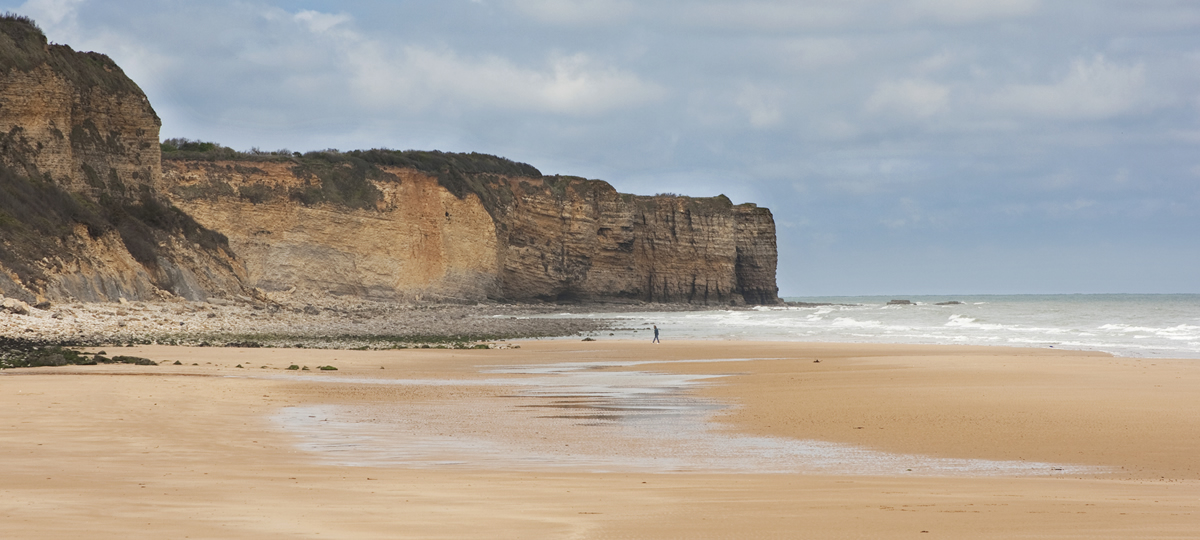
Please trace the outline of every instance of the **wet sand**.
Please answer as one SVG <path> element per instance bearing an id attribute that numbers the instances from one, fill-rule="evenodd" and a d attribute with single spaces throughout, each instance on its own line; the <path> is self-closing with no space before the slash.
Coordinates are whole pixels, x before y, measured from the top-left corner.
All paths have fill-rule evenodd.
<path id="1" fill-rule="evenodd" d="M 669 342 L 659 346 L 627 342 L 533 341 L 513 350 L 330 351 L 139 347 L 119 351 L 167 362 L 159 366 L 75 366 L 6 371 L 0 377 L 0 456 L 0 524 L 6 538 L 846 538 L 1200 538 L 1200 365 L 1194 361 L 1142 360 L 1042 349 L 728 342 Z M 606 464 L 612 472 L 587 472 L 591 456 L 662 452 L 659 440 L 629 438 L 637 444 L 617 444 L 632 421 L 609 409 L 588 408 L 598 391 L 593 384 L 632 372 L 717 376 L 686 385 L 667 378 L 668 397 L 715 405 L 699 437 L 738 437 L 847 444 L 886 456 L 1067 465 L 1060 472 L 899 471 L 883 475 L 852 460 L 835 472 L 711 472 L 696 463 L 663 467 Z M 478 451 L 447 464 L 407 465 L 363 458 L 374 440 L 356 440 L 342 446 L 305 445 L 307 430 L 284 420 L 313 410 L 332 411 L 344 429 L 373 428 L 382 436 L 400 431 L 475 441 L 525 441 L 541 436 L 535 449 L 546 461 L 570 454 L 578 463 L 561 467 L 497 460 L 472 462 Z M 528 366 L 573 362 L 624 363 L 644 361 L 665 363 L 593 367 L 588 396 L 537 395 Z M 284 371 L 289 364 L 338 366 L 338 371 Z M 566 450 L 572 444 L 590 444 L 586 451 Z"/>

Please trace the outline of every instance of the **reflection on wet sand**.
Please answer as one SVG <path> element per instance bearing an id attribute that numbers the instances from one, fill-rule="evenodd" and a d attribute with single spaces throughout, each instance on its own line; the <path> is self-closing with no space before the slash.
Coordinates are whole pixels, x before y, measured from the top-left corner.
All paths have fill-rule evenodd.
<path id="1" fill-rule="evenodd" d="M 1052 475 L 1097 472 L 1095 468 L 1017 461 L 949 459 L 886 453 L 844 444 L 731 434 L 712 421 L 729 405 L 695 396 L 693 389 L 723 375 L 690 375 L 626 370 L 649 362 L 567 362 L 558 364 L 486 368 L 482 372 L 500 377 L 466 381 L 432 380 L 344 379 L 330 384 L 472 385 L 493 389 L 468 399 L 303 406 L 285 408 L 276 418 L 282 427 L 298 436 L 299 447 L 328 462 L 345 465 L 518 470 L 565 470 L 591 472 L 624 472 L 807 473 L 875 475 L 996 476 Z"/>

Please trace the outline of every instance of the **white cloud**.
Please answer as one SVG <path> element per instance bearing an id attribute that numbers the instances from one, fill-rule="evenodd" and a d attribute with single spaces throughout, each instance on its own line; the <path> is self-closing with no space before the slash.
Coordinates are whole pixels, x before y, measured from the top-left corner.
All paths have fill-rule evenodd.
<path id="1" fill-rule="evenodd" d="M 903 2 L 891 0 L 707 0 L 677 2 L 634 2 L 627 0 L 508 0 L 515 10 L 540 22 L 553 24 L 594 25 L 626 22 L 635 18 L 671 26 L 695 27 L 763 31 L 783 31 L 805 29 L 846 29 L 854 27 L 887 27 L 893 30 L 897 25 L 932 20 L 947 24 L 969 24 L 1030 15 L 1037 11 L 1041 0 L 910 0 Z"/>
<path id="2" fill-rule="evenodd" d="M 74 17 L 77 7 L 86 0 L 29 0 L 17 8 L 17 12 L 31 17 L 40 24 L 48 26 L 56 26 L 62 24 L 65 20 L 70 21 Z"/>
<path id="3" fill-rule="evenodd" d="M 871 13 L 871 8 L 876 2 L 872 0 L 812 0 L 800 2 L 769 0 L 752 1 L 717 1 L 699 2 L 685 6 L 672 6 L 667 9 L 673 9 L 672 17 L 687 24 L 705 27 L 734 28 L 761 30 L 791 30 L 805 28 L 829 28 L 848 25 L 860 20 L 864 14 Z"/>
<path id="4" fill-rule="evenodd" d="M 892 216 L 879 218 L 879 223 L 890 229 L 899 229 L 908 227 L 929 226 L 935 226 L 943 224 L 946 220 L 941 216 L 932 214 L 924 209 L 923 205 L 911 197 L 899 197 Z"/>
<path id="5" fill-rule="evenodd" d="M 348 60 L 353 66 L 353 86 L 358 93 L 372 104 L 408 109 L 428 107 L 440 102 L 456 108 L 491 108 L 536 111 L 576 115 L 590 115 L 641 104 L 661 98 L 666 92 L 657 85 L 643 81 L 634 74 L 600 64 L 584 54 L 552 56 L 541 69 L 522 67 L 498 56 L 465 58 L 454 52 L 411 46 L 393 54 L 379 43 L 364 43 L 359 46 Z"/>
<path id="6" fill-rule="evenodd" d="M 1088 61 L 1080 59 L 1073 62 L 1068 73 L 1056 82 L 1045 84 L 1012 85 L 985 99 L 997 108 L 1015 113 L 1059 119 L 1107 119 L 1130 112 L 1142 105 L 1146 91 L 1145 70 L 1142 64 L 1123 66 L 1108 61 L 1101 54 Z"/>
<path id="7" fill-rule="evenodd" d="M 291 88 L 340 92 L 346 100 L 366 110 L 417 113 L 436 109 L 447 112 L 490 110 L 529 111 L 571 115 L 593 115 L 642 104 L 661 98 L 666 91 L 630 72 L 601 62 L 586 54 L 549 54 L 542 63 L 524 66 L 497 54 L 464 55 L 450 48 L 398 42 L 358 31 L 349 15 L 304 11 L 293 14 L 271 9 L 262 16 L 283 27 L 277 29 L 276 46 L 269 48 L 255 47 L 243 54 L 280 71 Z"/>
<path id="8" fill-rule="evenodd" d="M 917 79 L 903 79 L 905 80 L 887 81 L 880 84 L 866 102 L 865 107 L 867 112 L 905 117 L 926 118 L 943 111 L 948 105 L 950 93 L 949 87 L 925 80 Z"/>
<path id="9" fill-rule="evenodd" d="M 351 21 L 352 17 L 347 14 L 331 14 L 308 10 L 303 10 L 293 16 L 295 20 L 302 23 L 311 31 L 317 33 L 323 33 L 334 27 Z"/>
<path id="10" fill-rule="evenodd" d="M 824 68 L 835 66 L 851 64 L 861 55 L 860 46 L 850 39 L 830 37 L 802 37 L 787 40 L 778 44 L 777 48 L 784 56 L 786 64 L 802 68 Z"/>
<path id="11" fill-rule="evenodd" d="M 943 70 L 953 65 L 958 61 L 961 54 L 954 51 L 946 50 L 919 60 L 914 67 L 917 73 L 924 74 L 928 74 Z"/>
<path id="12" fill-rule="evenodd" d="M 751 125 L 757 128 L 765 128 L 779 124 L 783 117 L 779 104 L 782 94 L 778 88 L 766 87 L 759 85 L 746 84 L 735 99 L 735 104 L 745 112 Z"/>
<path id="13" fill-rule="evenodd" d="M 167 54 L 131 34 L 103 27 L 84 30 L 79 23 L 79 9 L 87 0 L 29 0 L 16 9 L 17 13 L 31 17 L 45 32 L 51 42 L 64 43 L 79 51 L 98 51 L 113 58 L 127 75 L 144 87 L 153 85 L 157 74 L 170 65 L 171 61 Z"/>
<path id="14" fill-rule="evenodd" d="M 1029 15 L 1036 11 L 1039 6 L 1039 0 L 911 0 L 906 9 L 913 15 L 923 18 L 931 18 L 945 23 L 954 24 L 972 23 L 997 19 L 1002 19 Z"/>
<path id="15" fill-rule="evenodd" d="M 628 0 L 512 0 L 513 6 L 520 12 L 541 22 L 552 24 L 585 25 L 616 22 L 622 21 L 635 11 L 636 4 Z"/>

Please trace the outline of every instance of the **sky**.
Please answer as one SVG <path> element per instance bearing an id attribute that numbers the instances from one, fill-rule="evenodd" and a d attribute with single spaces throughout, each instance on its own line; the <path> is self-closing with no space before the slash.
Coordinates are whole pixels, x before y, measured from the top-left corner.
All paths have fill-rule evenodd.
<path id="1" fill-rule="evenodd" d="M 782 296 L 1067 293 L 1200 293 L 1200 2 L 1188 0 L 931 0 L 691 1 L 657 0 L 224 1 L 0 0 L 0 9 L 33 17 L 53 42 L 110 55 L 145 91 L 163 123 L 161 135 L 213 141 L 242 150 L 415 149 L 489 153 L 532 164 L 544 173 L 604 179 L 624 193 L 726 196 L 772 209 L 778 232 L 778 282 Z"/>

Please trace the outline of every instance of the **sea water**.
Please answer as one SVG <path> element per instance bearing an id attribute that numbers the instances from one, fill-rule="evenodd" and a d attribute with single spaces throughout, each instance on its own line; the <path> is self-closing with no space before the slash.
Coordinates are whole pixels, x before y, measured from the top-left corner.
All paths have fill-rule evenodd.
<path id="1" fill-rule="evenodd" d="M 623 338 L 652 339 L 651 325 L 658 325 L 663 339 L 780 340 L 826 342 L 988 345 L 1074 349 L 1105 352 L 1125 357 L 1200 358 L 1200 294 L 1157 295 L 1099 294 L 1087 295 L 884 296 L 834 297 L 797 297 L 784 300 L 807 303 L 779 306 L 762 306 L 750 309 L 671 312 L 560 314 L 554 317 L 585 317 L 618 319 L 621 329 L 612 333 Z M 890 303 L 895 300 L 907 300 L 912 304 Z"/>

